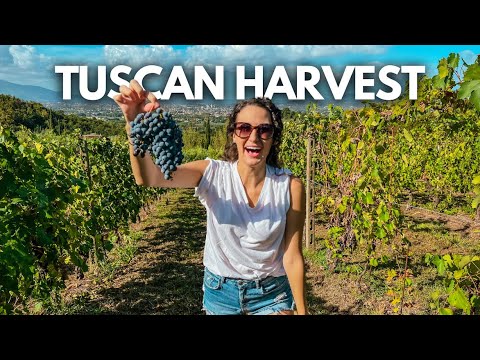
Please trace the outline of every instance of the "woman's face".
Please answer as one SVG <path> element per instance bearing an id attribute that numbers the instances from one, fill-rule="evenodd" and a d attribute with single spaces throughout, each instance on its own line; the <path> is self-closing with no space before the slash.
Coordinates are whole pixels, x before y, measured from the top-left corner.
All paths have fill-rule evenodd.
<path id="1" fill-rule="evenodd" d="M 238 151 L 238 160 L 249 166 L 255 166 L 261 164 L 265 164 L 273 142 L 273 133 L 274 129 L 269 112 L 265 109 L 261 107 L 253 105 L 246 105 L 237 115 L 235 129 L 233 135 L 233 140 L 236 144 Z"/>

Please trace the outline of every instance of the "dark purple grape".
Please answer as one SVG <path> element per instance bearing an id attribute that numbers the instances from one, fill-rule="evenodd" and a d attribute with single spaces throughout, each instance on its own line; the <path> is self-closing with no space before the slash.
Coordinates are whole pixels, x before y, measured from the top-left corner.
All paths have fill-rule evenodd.
<path id="1" fill-rule="evenodd" d="M 130 136 L 134 147 L 134 156 L 139 156 L 144 157 L 147 150 L 155 157 L 155 164 L 161 168 L 165 179 L 172 179 L 171 175 L 182 162 L 183 158 L 182 149 L 183 145 L 182 132 L 178 125 L 174 120 L 170 113 L 159 108 L 151 112 L 141 113 L 136 116 L 135 120 L 130 122 L 131 130 Z"/>

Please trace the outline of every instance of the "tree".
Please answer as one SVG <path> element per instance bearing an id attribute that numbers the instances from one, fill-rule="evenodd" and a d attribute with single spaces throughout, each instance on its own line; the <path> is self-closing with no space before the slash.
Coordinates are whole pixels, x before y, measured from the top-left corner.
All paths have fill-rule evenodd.
<path id="1" fill-rule="evenodd" d="M 211 143 L 211 132 L 210 119 L 211 118 L 207 117 L 204 123 L 205 129 L 205 141 L 204 148 L 208 150 L 209 147 Z"/>

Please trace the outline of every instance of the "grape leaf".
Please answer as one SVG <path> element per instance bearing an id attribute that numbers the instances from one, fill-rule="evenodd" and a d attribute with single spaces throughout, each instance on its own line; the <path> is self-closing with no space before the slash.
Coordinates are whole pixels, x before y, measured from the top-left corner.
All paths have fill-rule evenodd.
<path id="1" fill-rule="evenodd" d="M 461 85 L 457 95 L 459 99 L 462 99 L 470 97 L 471 93 L 475 90 L 479 88 L 480 84 L 480 80 L 474 80 L 470 81 L 464 81 Z"/>
<path id="2" fill-rule="evenodd" d="M 480 80 L 480 65 L 476 64 L 473 64 L 469 66 L 465 73 L 464 77 L 464 81 L 479 80 Z"/>

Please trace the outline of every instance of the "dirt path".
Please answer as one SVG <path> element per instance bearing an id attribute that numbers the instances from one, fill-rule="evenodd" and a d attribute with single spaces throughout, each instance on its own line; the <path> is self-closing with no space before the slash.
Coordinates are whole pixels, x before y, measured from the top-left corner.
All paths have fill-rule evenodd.
<path id="1" fill-rule="evenodd" d="M 480 238 L 480 222 L 475 220 L 468 216 L 464 215 L 451 215 L 443 214 L 439 212 L 421 208 L 402 205 L 400 208 L 404 215 L 412 219 L 417 223 L 430 223 L 438 225 L 448 231 L 463 234 L 461 235 Z"/>

